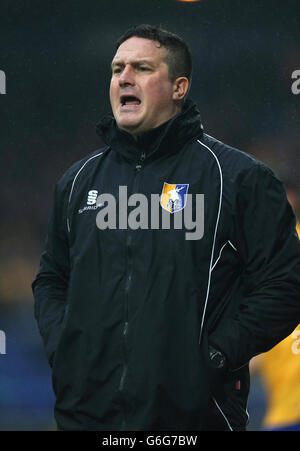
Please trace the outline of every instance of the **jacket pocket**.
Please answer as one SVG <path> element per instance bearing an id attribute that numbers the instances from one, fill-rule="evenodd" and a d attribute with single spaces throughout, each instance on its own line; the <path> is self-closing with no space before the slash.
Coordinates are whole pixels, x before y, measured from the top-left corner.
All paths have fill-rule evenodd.
<path id="1" fill-rule="evenodd" d="M 211 404 L 210 411 L 211 417 L 209 426 L 209 430 L 233 430 L 229 419 L 227 415 L 223 410 L 222 406 L 226 401 L 228 397 L 228 371 L 224 368 L 214 368 L 211 362 L 209 351 L 209 339 L 206 327 L 204 325 L 202 336 L 202 348 L 204 356 L 205 373 L 209 383 L 211 396 Z"/>
<path id="2" fill-rule="evenodd" d="M 230 419 L 231 424 L 234 430 L 245 430 L 247 424 L 249 420 L 249 415 L 247 409 L 247 404 L 250 386 L 250 378 L 248 366 L 247 367 L 243 366 L 240 370 L 232 371 L 228 372 L 227 383 L 226 381 L 228 395 L 225 402 L 221 406 L 224 412 Z"/>

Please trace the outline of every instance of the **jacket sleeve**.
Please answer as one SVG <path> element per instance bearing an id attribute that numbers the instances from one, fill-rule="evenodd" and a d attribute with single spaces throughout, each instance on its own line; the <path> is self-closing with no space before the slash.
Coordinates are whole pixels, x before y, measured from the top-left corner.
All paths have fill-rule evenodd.
<path id="1" fill-rule="evenodd" d="M 300 247 L 299 240 L 296 230 L 296 221 L 292 210 L 287 200 L 284 188 L 281 182 L 276 178 L 271 170 L 262 164 L 258 164 L 248 172 L 239 183 L 233 220 L 235 241 L 242 264 L 242 293 L 231 316 L 220 322 L 219 326 L 210 337 L 211 343 L 225 353 L 231 370 L 237 369 L 248 363 L 253 356 L 267 351 L 291 333 L 300 321 Z"/>
<path id="2" fill-rule="evenodd" d="M 66 197 L 59 183 L 55 186 L 54 201 L 48 225 L 48 232 L 44 251 L 41 256 L 40 265 L 37 275 L 32 285 L 34 297 L 34 314 L 37 321 L 38 327 L 43 340 L 46 352 L 51 367 L 52 366 L 55 352 L 60 336 L 66 305 L 69 276 L 69 251 L 66 224 Z"/>

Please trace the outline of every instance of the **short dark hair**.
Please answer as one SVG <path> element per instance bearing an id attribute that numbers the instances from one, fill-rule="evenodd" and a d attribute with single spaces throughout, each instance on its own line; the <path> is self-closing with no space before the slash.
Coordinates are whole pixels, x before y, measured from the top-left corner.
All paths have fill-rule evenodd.
<path id="1" fill-rule="evenodd" d="M 166 64 L 168 65 L 169 75 L 171 81 L 172 81 L 181 76 L 187 77 L 191 84 L 192 72 L 192 58 L 191 53 L 186 43 L 177 35 L 165 30 L 160 27 L 147 24 L 140 24 L 142 25 L 135 26 L 127 30 L 118 40 L 116 44 L 116 49 L 118 49 L 121 44 L 132 37 L 139 37 L 151 40 L 157 42 L 167 50 Z"/>

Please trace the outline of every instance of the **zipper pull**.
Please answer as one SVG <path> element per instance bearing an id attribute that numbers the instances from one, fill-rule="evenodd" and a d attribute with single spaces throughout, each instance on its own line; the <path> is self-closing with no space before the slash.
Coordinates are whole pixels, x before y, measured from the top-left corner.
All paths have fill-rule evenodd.
<path id="1" fill-rule="evenodd" d="M 142 152 L 139 160 L 137 164 L 136 165 L 135 169 L 139 172 L 142 167 L 142 165 L 146 157 L 146 156 L 145 152 Z"/>

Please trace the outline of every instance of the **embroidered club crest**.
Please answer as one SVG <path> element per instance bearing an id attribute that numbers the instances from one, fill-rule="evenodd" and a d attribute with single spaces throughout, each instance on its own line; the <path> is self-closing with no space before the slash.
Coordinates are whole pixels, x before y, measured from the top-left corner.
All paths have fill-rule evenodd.
<path id="1" fill-rule="evenodd" d="M 189 184 L 174 184 L 164 183 L 160 200 L 161 206 L 170 213 L 174 213 L 179 211 L 183 209 L 186 205 L 187 195 Z"/>

